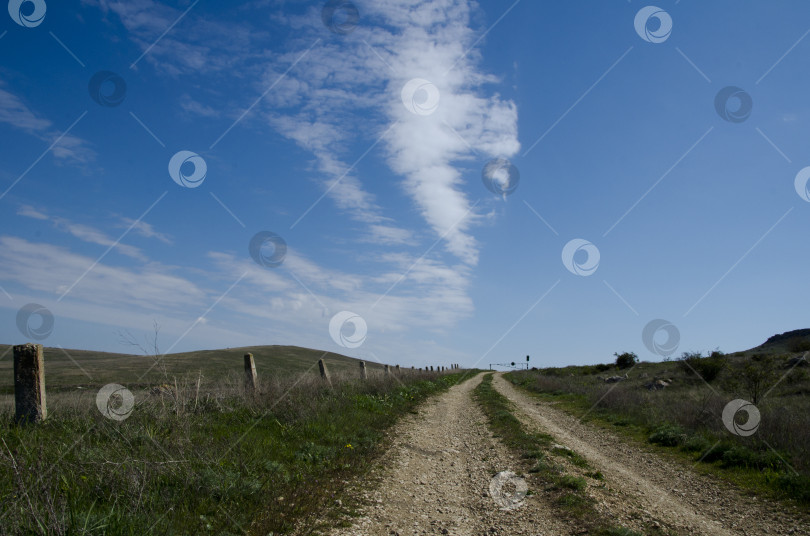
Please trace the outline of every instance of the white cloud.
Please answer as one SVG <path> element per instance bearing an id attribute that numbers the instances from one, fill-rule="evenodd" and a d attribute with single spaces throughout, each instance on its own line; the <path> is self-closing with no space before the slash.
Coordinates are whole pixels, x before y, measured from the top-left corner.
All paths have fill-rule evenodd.
<path id="1" fill-rule="evenodd" d="M 201 117 L 220 117 L 221 112 L 194 99 L 186 93 L 181 97 L 180 104 L 183 109 L 194 116 Z"/>
<path id="2" fill-rule="evenodd" d="M 83 241 L 107 247 L 113 247 L 117 252 L 143 262 L 148 260 L 139 248 L 116 241 L 98 228 L 85 224 L 74 222 L 66 218 L 56 216 L 52 217 L 43 211 L 28 205 L 21 205 L 17 211 L 17 215 L 35 219 L 51 221 L 54 227 L 71 235 Z M 122 217 L 120 227 L 132 227 L 131 232 L 148 238 L 153 238 L 170 245 L 172 240 L 166 235 L 155 230 L 153 226 L 143 221 L 137 221 Z"/>
<path id="3" fill-rule="evenodd" d="M 29 205 L 23 205 L 18 208 L 17 215 L 31 218 L 41 220 L 48 220 L 49 218 L 46 214 L 33 207 Z"/>
<path id="4" fill-rule="evenodd" d="M 122 217 L 120 226 L 128 228 L 132 226 L 132 232 L 141 236 L 148 238 L 154 238 L 166 244 L 171 245 L 173 242 L 169 236 L 154 229 L 152 225 L 142 220 L 139 221 L 124 217 Z"/>
<path id="5" fill-rule="evenodd" d="M 83 4 L 99 7 L 105 15 L 111 13 L 123 24 L 132 39 L 143 52 L 147 52 L 141 61 L 147 62 L 160 71 L 173 76 L 226 71 L 233 68 L 235 59 L 244 60 L 248 57 L 269 55 L 269 51 L 253 44 L 254 36 L 244 25 L 237 27 L 217 19 L 200 16 L 195 7 L 183 16 L 188 6 L 176 8 L 151 0 L 83 0 Z M 163 35 L 166 30 L 176 24 L 171 31 Z"/>
<path id="6" fill-rule="evenodd" d="M 467 290 L 480 250 L 472 231 L 487 216 L 476 211 L 475 199 L 486 194 L 478 180 L 470 191 L 458 166 L 497 156 L 509 158 L 518 151 L 516 105 L 492 92 L 491 86 L 499 81 L 482 70 L 478 51 L 472 48 L 483 29 L 472 29 L 470 19 L 477 5 L 463 0 L 389 0 L 359 3 L 364 21 L 350 36 L 332 36 L 320 22 L 320 4 L 311 6 L 303 15 L 289 16 L 284 9 L 274 10 L 270 18 L 295 30 L 282 51 L 276 41 L 268 48 L 266 30 L 248 17 L 238 23 L 224 20 L 206 21 L 193 10 L 143 58 L 164 74 L 209 77 L 208 92 L 218 92 L 215 111 L 197 90 L 179 96 L 181 109 L 202 118 L 238 118 L 257 97 L 273 87 L 239 125 L 238 129 L 265 129 L 268 125 L 312 154 L 316 179 L 333 204 L 359 228 L 349 239 L 379 247 L 364 248 L 363 275 L 327 269 L 291 251 L 280 270 L 263 270 L 248 260 L 216 251 L 209 255 L 217 270 L 207 276 L 225 282 L 235 274 L 247 273 L 242 283 L 221 301 L 223 307 L 247 319 L 261 319 L 287 333 L 321 333 L 328 344 L 327 330 L 316 331 L 332 312 L 349 309 L 368 316 L 369 327 L 379 333 L 405 333 L 411 328 L 439 332 L 452 327 L 475 310 Z M 183 12 L 149 0 L 84 0 L 117 17 L 143 51 Z M 428 231 L 413 230 L 391 217 L 381 193 L 379 171 L 369 174 L 367 163 L 379 164 L 380 155 Z M 442 94 L 436 113 L 426 116 L 410 114 L 401 101 L 401 88 L 414 77 L 433 82 Z M 440 245 L 423 259 L 418 255 L 438 239 Z M 418 238 L 419 254 L 411 252 Z"/>
<path id="7" fill-rule="evenodd" d="M 186 279 L 173 275 L 168 268 L 152 263 L 140 270 L 117 267 L 99 262 L 79 283 L 74 284 L 97 259 L 74 253 L 65 247 L 42 243 L 36 243 L 12 236 L 0 236 L 0 271 L 4 279 L 51 296 L 59 296 L 73 285 L 69 296 L 74 299 L 124 308 L 136 307 L 152 311 L 163 310 L 174 310 L 184 305 L 201 304 L 205 294 L 197 285 Z"/>
<path id="8" fill-rule="evenodd" d="M 472 304 L 466 292 L 468 275 L 463 267 L 451 268 L 429 260 L 418 263 L 410 256 L 398 253 L 378 260 L 391 265 L 392 270 L 384 276 L 362 276 L 323 267 L 291 251 L 280 269 L 264 269 L 248 259 L 220 252 L 210 252 L 211 265 L 207 270 L 200 267 L 170 267 L 153 262 L 140 269 L 116 266 L 103 262 L 97 263 L 61 302 L 55 299 L 78 280 L 95 259 L 74 253 L 66 247 L 34 242 L 11 236 L 0 236 L 0 280 L 6 288 L 15 287 L 14 295 L 52 307 L 54 314 L 119 328 L 144 329 L 157 319 L 167 340 L 174 340 L 216 303 L 215 307 L 204 317 L 205 333 L 194 333 L 192 347 L 199 348 L 202 340 L 215 347 L 248 344 L 294 344 L 338 351 L 328 334 L 328 324 L 332 315 L 342 310 L 352 310 L 364 317 L 374 338 L 354 355 L 370 352 L 389 363 L 403 358 L 389 346 L 390 337 L 404 337 L 415 328 L 439 335 L 472 312 Z M 425 359 L 435 359 L 448 353 L 421 335 L 410 348 L 432 347 L 436 354 L 418 354 Z M 202 287 L 185 275 L 193 273 L 195 278 L 216 282 L 216 289 Z M 383 295 L 397 281 L 400 294 Z M 401 273 L 409 269 L 409 278 L 399 281 Z M 229 293 L 224 291 L 239 279 Z"/>
<path id="9" fill-rule="evenodd" d="M 362 142 L 369 145 L 390 128 L 382 139 L 391 169 L 404 180 L 402 185 L 437 238 L 442 236 L 447 250 L 470 266 L 478 262 L 478 246 L 471 232 L 479 217 L 465 191 L 457 165 L 478 155 L 508 157 L 518 152 L 516 105 L 495 95 L 486 95 L 486 84 L 498 81 L 480 70 L 477 50 L 470 49 L 479 36 L 469 23 L 474 6 L 463 0 L 391 0 L 361 5 L 365 24 L 358 26 L 348 39 L 324 41 L 313 48 L 266 99 L 272 126 L 315 154 L 321 172 L 330 177 L 323 182 L 335 204 L 357 220 L 378 224 L 382 212 L 357 178 L 349 175 L 334 187 L 334 179 L 347 172 L 347 161 L 358 157 L 357 134 L 366 132 Z M 433 115 L 415 115 L 402 103 L 401 90 L 414 77 L 430 81 L 440 90 L 440 104 Z M 315 9 L 296 22 L 302 27 L 301 40 L 306 42 L 307 28 L 313 37 L 323 30 Z M 289 64 L 289 54 L 271 66 L 262 84 L 276 80 Z"/>
<path id="10" fill-rule="evenodd" d="M 87 141 L 70 134 L 65 135 L 54 128 L 51 121 L 41 117 L 29 108 L 21 99 L 2 88 L 2 82 L 0 82 L 0 123 L 8 124 L 38 138 L 49 145 L 59 140 L 53 147 L 51 152 L 55 158 L 71 161 L 75 163 L 87 163 L 95 158 L 95 153 L 89 147 Z"/>

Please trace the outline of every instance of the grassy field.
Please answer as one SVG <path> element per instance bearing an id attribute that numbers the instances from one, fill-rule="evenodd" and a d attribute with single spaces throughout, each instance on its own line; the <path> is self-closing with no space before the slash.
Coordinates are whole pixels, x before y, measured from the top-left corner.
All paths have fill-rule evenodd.
<path id="1" fill-rule="evenodd" d="M 260 374 L 260 390 L 254 395 L 246 394 L 238 376 L 232 381 L 185 378 L 157 394 L 133 388 L 135 407 L 122 422 L 105 418 L 96 407 L 96 390 L 60 391 L 49 397 L 50 418 L 38 425 L 21 427 L 13 424 L 10 404 L 0 412 L 0 534 L 268 534 L 307 533 L 336 519 L 323 517 L 327 504 L 334 515 L 351 514 L 350 503 L 335 507 L 347 480 L 367 472 L 381 451 L 386 429 L 425 398 L 454 384 L 462 375 L 404 371 L 396 378 L 372 371 L 368 381 L 360 381 L 355 373 L 335 371 L 331 388 L 320 379 L 316 369 L 300 376 Z M 239 369 L 243 348 L 232 353 Z"/>
<path id="2" fill-rule="evenodd" d="M 200 375 L 205 378 L 219 378 L 232 374 L 241 374 L 243 367 L 243 355 L 248 352 L 253 354 L 259 375 L 296 374 L 310 369 L 323 357 L 331 371 L 352 373 L 359 370 L 358 360 L 338 354 L 291 346 L 257 346 L 168 354 L 157 362 L 155 355 L 136 355 L 54 348 L 45 348 L 45 365 L 46 385 L 50 390 L 74 389 L 78 387 L 99 386 L 113 382 L 129 386 L 162 383 L 174 378 L 196 380 Z M 0 393 L 13 393 L 13 364 L 11 346 L 0 344 Z M 366 365 L 370 370 L 382 370 L 383 365 L 369 361 Z"/>
<path id="3" fill-rule="evenodd" d="M 609 427 L 645 442 L 659 446 L 667 452 L 752 490 L 795 503 L 804 509 L 810 508 L 810 460 L 807 456 L 807 446 L 810 442 L 810 376 L 807 366 L 791 367 L 789 359 L 802 355 L 789 352 L 796 345 L 794 340 L 790 347 L 768 351 L 748 351 L 728 356 L 716 353 L 712 357 L 686 353 L 678 360 L 660 363 L 640 363 L 622 371 L 611 365 L 554 368 L 509 373 L 506 377 L 513 383 L 552 401 L 575 415 Z M 760 413 L 759 427 L 749 436 L 733 434 L 722 421 L 723 409 L 735 398 L 752 402 Z M 604 377 L 626 374 L 628 379 L 614 383 L 605 383 Z M 652 391 L 648 385 L 660 379 L 670 384 L 666 387 Z M 732 422 L 742 425 L 746 423 L 746 414 L 739 411 Z"/>

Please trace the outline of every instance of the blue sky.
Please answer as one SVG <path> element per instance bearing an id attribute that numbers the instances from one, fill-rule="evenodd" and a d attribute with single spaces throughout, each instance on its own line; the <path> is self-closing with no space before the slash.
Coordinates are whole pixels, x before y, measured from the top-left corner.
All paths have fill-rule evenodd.
<path id="1" fill-rule="evenodd" d="M 162 351 L 268 344 L 302 345 L 400 365 L 500 363 L 531 357 L 535 366 L 605 362 L 624 349 L 654 361 L 673 351 L 745 350 L 777 332 L 807 327 L 810 201 L 799 171 L 810 165 L 810 105 L 805 92 L 810 83 L 810 6 L 798 0 L 769 3 L 662 1 L 653 5 L 635 1 L 545 2 L 355 1 L 356 23 L 344 3 L 261 1 L 240 3 L 83 0 L 79 2 L 10 2 L 9 16 L 0 17 L 0 341 L 14 344 L 36 339 L 47 345 L 123 352 L 120 331 L 147 338 L 157 321 Z M 510 195 L 495 195 L 482 181 L 482 169 L 492 160 L 511 162 L 521 179 Z M 258 232 L 287 244 L 273 253 L 273 240 L 251 256 L 249 245 Z M 672 325 L 645 341 L 643 327 L 660 318 Z M 726 87 L 738 87 L 720 106 L 731 122 L 719 114 L 715 98 Z M 37 332 L 42 314 L 53 316 L 53 328 Z M 176 154 L 183 166 L 170 175 L 170 162 Z M 494 189 L 504 188 L 502 170 L 494 178 Z M 737 109 L 749 97 L 752 109 Z"/>

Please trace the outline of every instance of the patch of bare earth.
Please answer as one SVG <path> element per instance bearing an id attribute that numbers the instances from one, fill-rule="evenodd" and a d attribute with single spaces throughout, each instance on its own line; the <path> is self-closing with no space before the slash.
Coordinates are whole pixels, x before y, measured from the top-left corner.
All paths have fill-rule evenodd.
<path id="1" fill-rule="evenodd" d="M 520 474 L 520 462 L 488 430 L 485 417 L 472 398 L 472 391 L 482 379 L 480 375 L 456 386 L 423 405 L 417 415 L 410 415 L 396 425 L 391 449 L 383 458 L 377 477 L 372 481 L 354 485 L 363 505 L 359 517 L 354 518 L 352 527 L 332 530 L 331 536 L 353 536 L 446 534 L 458 536 L 539 535 L 564 535 L 577 533 L 576 529 L 553 518 L 551 511 L 538 495 L 528 495 L 517 509 L 503 510 L 489 495 L 490 481 L 497 472 L 510 471 Z"/>
<path id="2" fill-rule="evenodd" d="M 694 471 L 687 465 L 669 460 L 620 438 L 606 430 L 582 423 L 574 417 L 516 388 L 497 373 L 493 382 L 498 391 L 512 401 L 518 410 L 515 414 L 529 429 L 538 430 L 553 436 L 555 440 L 585 458 L 594 470 L 600 471 L 604 476 L 606 486 L 589 488 L 589 493 L 597 500 L 598 508 L 624 526 L 635 527 L 640 523 L 658 525 L 672 531 L 684 534 L 727 535 L 810 535 L 810 523 L 798 510 L 744 493 L 726 483 Z"/>

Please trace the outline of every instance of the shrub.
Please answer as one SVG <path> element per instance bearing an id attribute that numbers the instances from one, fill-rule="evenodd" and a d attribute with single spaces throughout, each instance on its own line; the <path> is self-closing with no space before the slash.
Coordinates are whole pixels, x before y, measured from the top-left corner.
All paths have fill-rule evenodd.
<path id="1" fill-rule="evenodd" d="M 685 439 L 685 435 L 683 431 L 679 426 L 671 425 L 665 425 L 658 428 L 649 436 L 649 440 L 651 443 L 660 444 L 664 446 L 677 446 L 683 443 Z"/>
<path id="2" fill-rule="evenodd" d="M 792 474 L 784 474 L 779 476 L 776 481 L 777 487 L 785 491 L 791 497 L 801 501 L 810 502 L 810 477 L 791 473 Z"/>
<path id="3" fill-rule="evenodd" d="M 616 356 L 616 366 L 620 369 L 624 369 L 629 368 L 635 365 L 638 361 L 638 357 L 635 353 L 631 352 L 625 352 L 621 354 L 615 353 L 614 352 L 614 356 Z"/>
<path id="4" fill-rule="evenodd" d="M 700 353 L 691 353 L 685 352 L 679 360 L 680 368 L 688 375 L 697 375 L 707 382 L 713 382 L 727 366 L 727 358 L 720 352 L 715 351 L 708 357 L 702 357 Z"/>
<path id="5" fill-rule="evenodd" d="M 778 469 L 783 465 L 780 459 L 776 453 L 770 452 L 758 452 L 743 446 L 735 446 L 724 452 L 722 456 L 722 464 L 727 467 L 741 467 L 761 469 Z"/>
<path id="6" fill-rule="evenodd" d="M 722 459 L 725 453 L 734 448 L 736 446 L 724 441 L 714 445 L 710 446 L 702 452 L 699 458 L 701 461 L 708 463 L 714 462 Z"/>
<path id="7" fill-rule="evenodd" d="M 706 452 L 712 446 L 712 442 L 705 437 L 701 435 L 692 435 L 685 440 L 681 447 L 683 451 L 690 452 Z"/>
<path id="8" fill-rule="evenodd" d="M 788 350 L 795 353 L 810 351 L 810 340 L 798 340 L 790 343 L 788 347 Z"/>

